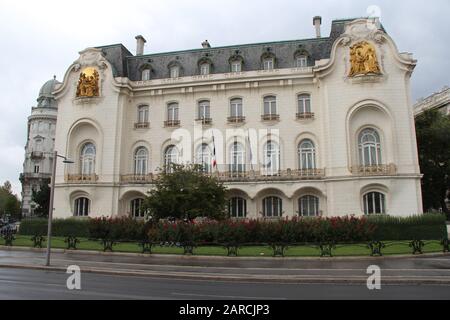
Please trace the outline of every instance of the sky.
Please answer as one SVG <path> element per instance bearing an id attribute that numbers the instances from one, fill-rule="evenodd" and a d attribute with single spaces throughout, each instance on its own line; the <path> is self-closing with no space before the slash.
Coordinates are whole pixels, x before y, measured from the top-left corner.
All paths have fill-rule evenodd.
<path id="1" fill-rule="evenodd" d="M 106 1 L 90 0 L 42 0 L 36 1 L 0 0 L 0 184 L 7 180 L 11 182 L 15 193 L 20 195 L 21 187 L 18 177 L 22 169 L 27 130 L 27 118 L 36 102 L 40 87 L 55 75 L 61 81 L 67 69 L 78 57 L 78 52 L 89 47 L 121 43 L 134 53 L 136 45 L 134 37 L 141 33 L 147 40 L 145 53 L 151 53 L 189 49 L 201 47 L 201 42 L 207 38 L 212 46 L 219 46 L 250 43 L 309 38 L 315 37 L 312 17 L 318 15 L 322 16 L 322 36 L 329 36 L 331 20 L 336 19 L 369 16 L 379 16 L 386 30 L 395 41 L 400 52 L 411 52 L 419 62 L 412 77 L 412 98 L 416 100 L 429 95 L 450 84 L 450 25 L 447 20 L 450 15 L 450 0 L 434 0 L 430 1 L 408 0 L 387 1 L 381 0 L 327 0 L 315 1 L 293 0 L 163 0 L 110 0 Z"/>

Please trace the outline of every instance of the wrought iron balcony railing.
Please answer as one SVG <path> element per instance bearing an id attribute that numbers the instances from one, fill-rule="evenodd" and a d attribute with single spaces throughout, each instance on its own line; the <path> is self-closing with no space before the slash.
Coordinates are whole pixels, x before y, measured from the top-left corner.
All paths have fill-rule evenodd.
<path id="1" fill-rule="evenodd" d="M 196 119 L 197 122 L 201 122 L 204 125 L 210 125 L 212 122 L 212 118 L 200 118 Z"/>
<path id="2" fill-rule="evenodd" d="M 167 120 L 165 121 L 164 122 L 164 126 L 167 127 L 176 127 L 180 126 L 180 120 Z"/>
<path id="3" fill-rule="evenodd" d="M 151 172 L 150 174 L 143 175 L 135 174 L 121 175 L 120 180 L 121 183 L 140 184 L 152 183 L 154 181 L 155 175 L 154 176 Z"/>
<path id="4" fill-rule="evenodd" d="M 261 117 L 262 120 L 265 121 L 278 121 L 280 118 L 281 117 L 277 114 L 263 114 Z"/>
<path id="5" fill-rule="evenodd" d="M 150 123 L 148 122 L 137 122 L 134 124 L 134 128 L 137 129 L 148 129 L 150 127 Z"/>
<path id="6" fill-rule="evenodd" d="M 388 165 L 384 165 L 362 166 L 353 166 L 351 169 L 352 174 L 357 175 L 364 176 L 368 176 L 389 175 L 395 175 L 397 171 L 397 167 L 393 164 L 389 164 Z"/>
<path id="7" fill-rule="evenodd" d="M 300 112 L 302 113 L 297 113 L 296 116 L 298 120 L 303 120 L 314 119 L 314 113 L 310 112 Z"/>
<path id="8" fill-rule="evenodd" d="M 66 177 L 66 182 L 75 183 L 94 183 L 98 181 L 98 175 L 94 174 L 90 174 L 86 175 L 82 174 L 67 174 Z"/>
<path id="9" fill-rule="evenodd" d="M 232 116 L 227 118 L 229 124 L 230 123 L 241 123 L 245 122 L 245 117 L 243 116 Z"/>
<path id="10" fill-rule="evenodd" d="M 40 159 L 44 157 L 44 153 L 41 151 L 32 151 L 31 154 L 31 158 L 36 159 Z"/>

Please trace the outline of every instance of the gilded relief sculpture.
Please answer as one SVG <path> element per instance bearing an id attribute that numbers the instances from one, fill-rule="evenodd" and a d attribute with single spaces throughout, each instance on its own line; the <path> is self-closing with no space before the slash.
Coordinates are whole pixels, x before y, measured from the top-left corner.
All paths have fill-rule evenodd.
<path id="1" fill-rule="evenodd" d="M 351 67 L 349 75 L 351 77 L 359 75 L 377 74 L 381 74 L 380 66 L 379 66 L 377 58 L 375 49 L 373 45 L 365 41 L 356 44 L 350 47 L 350 61 Z"/>
<path id="2" fill-rule="evenodd" d="M 85 68 L 80 74 L 77 88 L 76 97 L 99 97 L 99 73 L 93 68 Z"/>

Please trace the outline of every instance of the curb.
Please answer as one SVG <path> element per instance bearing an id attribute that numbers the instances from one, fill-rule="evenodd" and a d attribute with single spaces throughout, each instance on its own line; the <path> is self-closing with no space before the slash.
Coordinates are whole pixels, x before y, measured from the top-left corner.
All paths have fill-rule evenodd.
<path id="1" fill-rule="evenodd" d="M 380 260 L 403 259 L 426 257 L 440 257 L 450 255 L 450 253 L 437 252 L 431 253 L 426 253 L 418 255 L 406 254 L 399 255 L 369 256 L 348 256 L 326 257 L 282 257 L 260 256 L 240 256 L 236 257 L 220 256 L 196 255 L 159 254 L 147 254 L 123 252 L 108 252 L 88 250 L 71 250 L 56 248 L 52 248 L 51 251 L 57 253 L 108 256 L 137 257 L 173 258 L 191 260 L 199 260 L 203 259 L 214 260 L 224 260 L 243 261 L 250 260 L 287 261 L 291 260 L 296 261 L 310 261 L 314 260 L 319 261 L 349 261 Z M 46 253 L 46 248 L 35 248 L 15 246 L 6 246 L 0 245 L 0 250 L 9 251 L 36 252 Z"/>
<path id="2" fill-rule="evenodd" d="M 244 276 L 228 275 L 209 275 L 179 272 L 165 273 L 134 270 L 114 270 L 98 268 L 89 268 L 81 267 L 81 271 L 87 273 L 121 276 L 127 276 L 184 280 L 209 281 L 222 281 L 246 283 L 272 283 L 295 284 L 328 284 L 361 285 L 366 285 L 367 278 L 362 276 L 342 277 L 327 277 L 295 276 L 280 278 L 253 276 L 246 275 Z M 384 276 L 382 280 L 382 284 L 391 285 L 441 285 L 450 286 L 450 277 L 446 279 L 418 278 Z M 53 271 L 55 272 L 60 271 L 66 272 L 67 268 L 60 266 L 44 266 L 17 264 L 0 264 L 0 268 L 10 268 L 34 270 Z"/>

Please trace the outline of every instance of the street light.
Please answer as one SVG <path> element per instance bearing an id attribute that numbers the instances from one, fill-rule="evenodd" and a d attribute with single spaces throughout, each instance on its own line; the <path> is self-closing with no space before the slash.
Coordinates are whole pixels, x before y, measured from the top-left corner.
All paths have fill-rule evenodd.
<path id="1" fill-rule="evenodd" d="M 55 181 L 56 171 L 57 159 L 58 157 L 64 159 L 62 163 L 69 164 L 73 164 L 74 162 L 70 160 L 66 157 L 61 155 L 58 155 L 57 151 L 54 151 L 53 162 L 52 172 L 51 179 L 50 202 L 49 206 L 48 223 L 47 245 L 46 262 L 46 266 L 50 265 L 51 243 L 52 221 L 54 201 L 54 197 Z"/>

